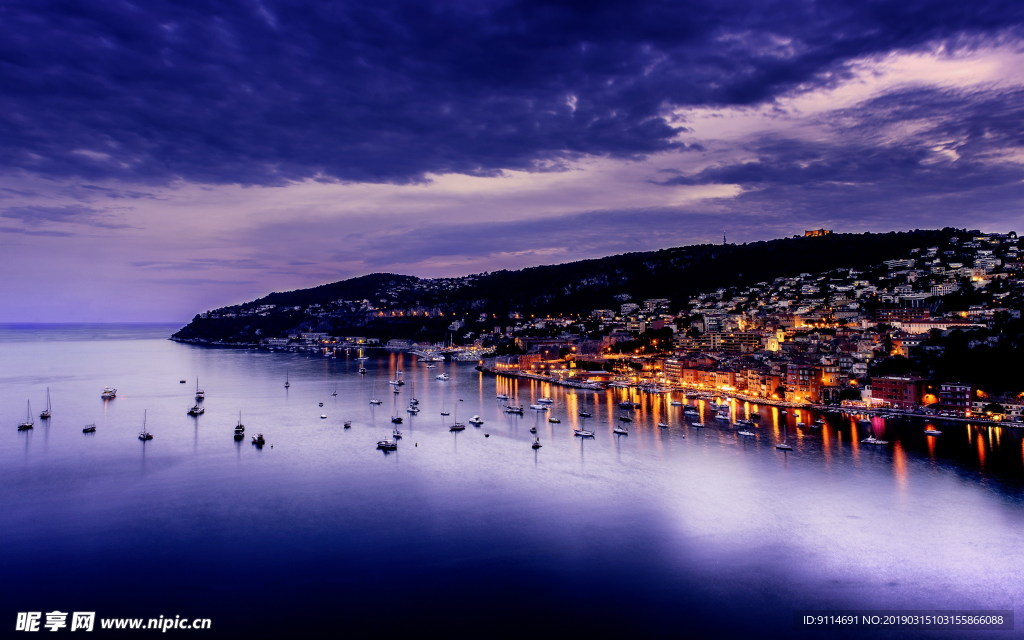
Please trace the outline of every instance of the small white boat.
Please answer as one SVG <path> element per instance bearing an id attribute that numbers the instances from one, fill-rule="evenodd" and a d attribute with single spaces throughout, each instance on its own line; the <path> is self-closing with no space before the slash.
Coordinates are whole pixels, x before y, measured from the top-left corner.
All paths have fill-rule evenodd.
<path id="1" fill-rule="evenodd" d="M 613 433 L 619 435 L 629 435 L 628 431 L 625 427 L 621 426 L 615 426 L 617 427 L 613 428 Z"/>
<path id="2" fill-rule="evenodd" d="M 407 412 L 411 414 L 416 414 L 420 412 L 420 410 L 417 406 L 410 404 L 411 405 L 407 408 Z"/>
<path id="3" fill-rule="evenodd" d="M 935 429 L 925 429 L 924 432 L 927 435 L 934 436 L 941 435 L 942 431 Z"/>
<path id="4" fill-rule="evenodd" d="M 549 407 L 545 405 L 537 404 L 533 404 L 529 406 L 532 410 L 539 411 L 548 411 Z"/>
<path id="5" fill-rule="evenodd" d="M 538 439 L 537 437 L 532 445 L 533 450 L 534 449 L 538 449 L 542 447 L 541 443 L 540 445 L 539 436 Z"/>
<path id="6" fill-rule="evenodd" d="M 199 381 L 197 377 L 197 382 L 195 396 L 196 401 L 202 401 L 205 397 L 205 391 L 199 387 Z"/>
<path id="7" fill-rule="evenodd" d="M 385 439 L 377 442 L 377 448 L 386 451 L 392 451 L 397 450 L 397 442 L 392 440 Z"/>
<path id="8" fill-rule="evenodd" d="M 676 400 L 674 400 L 670 402 L 671 407 L 672 406 L 682 406 L 683 404 L 683 402 Z"/>
<path id="9" fill-rule="evenodd" d="M 456 422 L 449 427 L 450 432 L 451 431 L 461 431 L 466 429 L 465 424 Z"/>
<path id="10" fill-rule="evenodd" d="M 592 417 L 592 413 L 587 411 L 581 411 L 577 414 L 581 417 L 586 418 Z"/>
<path id="11" fill-rule="evenodd" d="M 482 418 L 478 415 L 474 415 L 467 421 L 471 424 L 478 426 L 483 424 L 484 422 Z"/>
<path id="12" fill-rule="evenodd" d="M 394 427 L 393 432 L 393 438 L 394 440 L 398 440 L 402 438 L 402 434 L 400 430 Z"/>
<path id="13" fill-rule="evenodd" d="M 41 420 L 46 420 L 50 419 L 52 415 L 51 409 L 50 394 L 49 389 L 47 386 L 46 399 L 46 405 L 45 409 L 41 412 L 39 416 Z"/>
<path id="14" fill-rule="evenodd" d="M 445 381 L 449 380 L 450 378 L 449 374 L 445 373 L 444 373 L 437 375 L 435 378 L 436 380 Z"/>
<path id="15" fill-rule="evenodd" d="M 559 418 L 553 417 L 547 418 L 549 423 L 559 424 L 561 422 Z"/>
<path id="16" fill-rule="evenodd" d="M 27 409 L 26 420 L 18 425 L 18 431 L 24 431 L 29 430 L 34 428 L 34 423 L 31 417 L 30 401 L 27 401 Z"/>
<path id="17" fill-rule="evenodd" d="M 380 399 L 376 398 L 372 398 L 369 400 L 369 404 L 374 405 L 381 405 L 383 401 Z"/>
<path id="18" fill-rule="evenodd" d="M 523 406 L 509 406 L 505 408 L 505 413 L 512 414 L 523 415 L 524 411 Z"/>
<path id="19" fill-rule="evenodd" d="M 669 426 L 669 424 L 664 422 L 660 422 L 656 425 L 660 428 L 668 428 Z"/>
<path id="20" fill-rule="evenodd" d="M 441 411 L 440 414 L 442 416 L 449 416 L 450 414 L 450 412 L 446 411 Z"/>
<path id="21" fill-rule="evenodd" d="M 508 400 L 509 396 L 505 394 L 498 394 L 497 396 L 496 394 L 496 399 L 501 400 Z"/>
<path id="22" fill-rule="evenodd" d="M 260 433 L 253 437 L 251 443 L 259 448 L 265 445 L 265 439 L 262 433 Z"/>
<path id="23" fill-rule="evenodd" d="M 796 427 L 805 427 L 807 426 L 804 422 L 800 421 L 799 420 L 796 424 Z"/>
<path id="24" fill-rule="evenodd" d="M 188 415 L 193 416 L 197 416 L 201 415 L 205 412 L 205 408 L 197 404 L 190 408 L 187 412 Z"/>
<path id="25" fill-rule="evenodd" d="M 787 451 L 791 451 L 792 450 L 792 446 L 791 446 L 787 443 L 783 442 L 775 445 L 775 448 L 779 450 Z"/>
<path id="26" fill-rule="evenodd" d="M 105 387 L 101 393 L 101 398 L 107 399 L 111 399 L 116 397 L 117 389 L 110 387 Z"/>
<path id="27" fill-rule="evenodd" d="M 746 430 L 741 430 L 737 432 L 739 436 L 750 437 L 756 437 L 756 433 Z"/>
<path id="28" fill-rule="evenodd" d="M 591 438 L 595 437 L 595 432 L 590 430 L 580 429 L 575 429 L 574 432 L 575 436 L 580 437 L 587 438 Z"/>
<path id="29" fill-rule="evenodd" d="M 547 397 L 541 397 L 543 398 L 539 398 L 536 402 L 539 404 L 549 404 L 547 405 L 553 404 L 554 401 L 551 398 Z"/>
<path id="30" fill-rule="evenodd" d="M 860 442 L 864 444 L 877 445 L 885 445 L 890 443 L 888 441 L 875 438 L 873 435 L 869 435 L 868 437 L 861 440 Z"/>
<path id="31" fill-rule="evenodd" d="M 327 418 L 326 414 L 321 414 L 320 417 L 321 419 L 325 419 Z"/>
<path id="32" fill-rule="evenodd" d="M 144 441 L 152 440 L 154 436 L 148 431 L 146 426 L 147 422 L 147 411 L 144 411 L 144 419 L 143 430 L 139 433 L 138 438 L 139 440 Z"/>
<path id="33" fill-rule="evenodd" d="M 692 421 L 691 426 L 698 428 L 705 428 L 705 424 L 701 422 L 693 422 Z"/>

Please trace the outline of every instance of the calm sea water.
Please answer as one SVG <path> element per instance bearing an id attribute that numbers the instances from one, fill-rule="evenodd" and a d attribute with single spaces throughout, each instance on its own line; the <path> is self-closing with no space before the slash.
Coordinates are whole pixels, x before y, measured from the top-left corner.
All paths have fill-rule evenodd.
<path id="1" fill-rule="evenodd" d="M 926 437 L 921 422 L 874 422 L 870 430 L 892 442 L 883 448 L 859 444 L 869 429 L 850 418 L 830 417 L 822 430 L 795 427 L 818 416 L 763 408 L 753 441 L 715 424 L 707 407 L 700 403 L 707 429 L 688 427 L 669 397 L 645 397 L 627 436 L 613 435 L 624 391 L 597 393 L 483 376 L 467 364 L 442 363 L 430 370 L 410 356 L 373 352 L 361 377 L 355 351 L 335 357 L 204 348 L 168 342 L 169 326 L 0 326 L 0 457 L 0 628 L 13 629 L 17 611 L 96 611 L 99 617 L 211 617 L 212 631 L 167 633 L 208 637 L 403 637 L 413 633 L 479 638 L 561 633 L 574 637 L 956 637 L 959 632 L 795 630 L 793 616 L 801 610 L 898 609 L 1020 609 L 1024 553 L 1024 446 L 1019 432 L 961 424 L 941 424 L 942 436 Z M 524 417 L 506 415 L 497 393 L 513 395 L 519 405 L 550 395 L 558 425 L 527 409 Z M 391 415 L 404 417 L 398 452 L 376 451 L 375 442 L 392 433 Z M 582 408 L 595 414 L 585 424 L 598 433 L 592 441 L 573 437 Z M 206 392 L 204 416 L 188 417 L 197 381 Z M 460 433 L 448 432 L 447 424 L 477 414 L 486 422 Z M 30 400 L 35 429 L 17 432 Z M 244 442 L 231 439 L 240 412 L 248 433 Z M 37 419 L 49 387 L 54 418 Z M 399 369 L 407 383 L 396 396 L 388 383 Z M 107 385 L 118 388 L 116 400 L 102 401 L 99 392 Z M 260 431 L 269 443 L 260 451 L 247 440 Z M 404 411 L 412 395 L 421 400 L 418 416 Z M 153 441 L 137 440 L 145 416 Z M 782 437 L 795 446 L 789 454 L 773 448 Z M 987 632 L 969 636 L 1008 638 L 1016 632 Z M 531 450 L 535 426 L 544 448 Z M 86 422 L 98 425 L 95 434 L 82 434 Z"/>

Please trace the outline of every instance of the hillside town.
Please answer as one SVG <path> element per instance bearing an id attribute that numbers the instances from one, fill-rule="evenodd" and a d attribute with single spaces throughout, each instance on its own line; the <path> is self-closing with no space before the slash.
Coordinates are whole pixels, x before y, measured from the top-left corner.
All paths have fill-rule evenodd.
<path id="1" fill-rule="evenodd" d="M 867 268 L 817 271 L 809 264 L 807 272 L 736 287 L 715 289 L 675 302 L 670 296 L 634 300 L 627 292 L 614 296 L 613 303 L 585 314 L 535 316 L 524 313 L 462 315 L 450 319 L 448 341 L 418 344 L 406 339 L 381 340 L 356 336 L 334 336 L 324 332 L 296 332 L 260 340 L 265 348 L 319 350 L 332 355 L 340 348 L 377 346 L 414 351 L 424 356 L 476 361 L 482 370 L 498 375 L 530 378 L 586 388 L 629 387 L 648 394 L 679 390 L 728 396 L 753 402 L 791 406 L 832 406 L 1024 424 L 1024 387 L 1018 380 L 981 376 L 971 367 L 950 371 L 942 366 L 954 343 L 967 349 L 999 350 L 1014 338 L 1005 329 L 1020 325 L 1024 296 L 1024 266 L 1015 232 L 950 235 L 943 243 L 915 248 L 907 254 Z M 370 315 L 430 315 L 432 309 L 397 305 L 411 286 L 440 291 L 465 285 L 464 278 L 406 281 L 377 300 L 337 300 L 330 308 L 317 304 L 292 310 L 313 317 L 335 313 L 338 309 Z M 230 310 L 239 314 L 272 314 L 280 311 L 266 305 Z M 805 231 L 808 238 L 832 233 L 827 229 Z"/>

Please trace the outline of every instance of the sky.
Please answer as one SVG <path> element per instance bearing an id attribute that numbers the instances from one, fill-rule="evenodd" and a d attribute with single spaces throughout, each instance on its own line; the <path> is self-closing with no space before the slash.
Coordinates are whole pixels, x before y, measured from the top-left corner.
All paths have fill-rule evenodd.
<path id="1" fill-rule="evenodd" d="M 295 0 L 109 1 L 0 0 L 0 322 L 185 322 L 197 313 L 264 295 L 382 271 L 436 278 L 707 242 L 744 242 L 789 236 L 814 228 L 859 232 L 952 226 L 1024 232 L 1024 2 L 1012 1 L 755 0 L 530 2 L 477 0 L 443 1 L 304 2 Z"/>

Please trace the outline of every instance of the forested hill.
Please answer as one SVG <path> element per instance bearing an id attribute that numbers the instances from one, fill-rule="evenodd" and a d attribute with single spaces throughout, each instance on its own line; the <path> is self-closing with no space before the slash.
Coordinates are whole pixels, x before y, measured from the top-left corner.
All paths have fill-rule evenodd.
<path id="1" fill-rule="evenodd" d="M 598 307 L 616 309 L 624 300 L 641 301 L 648 298 L 668 298 L 675 310 L 696 293 L 772 280 L 777 277 L 820 272 L 840 267 L 863 268 L 891 259 L 906 257 L 910 249 L 945 244 L 951 235 L 975 232 L 948 228 L 935 230 L 795 237 L 741 244 L 699 245 L 624 254 L 557 265 L 540 266 L 513 271 L 505 270 L 454 278 L 424 279 L 402 275 L 377 273 L 301 290 L 273 293 L 254 301 L 201 314 L 176 334 L 175 338 L 245 342 L 294 330 L 352 333 L 380 337 L 426 337 L 444 329 L 439 327 L 463 316 L 474 321 L 481 313 L 493 318 L 506 318 L 511 314 L 561 315 L 587 312 Z M 419 319 L 413 323 L 406 313 L 417 312 Z M 438 320 L 423 320 L 423 311 Z"/>

